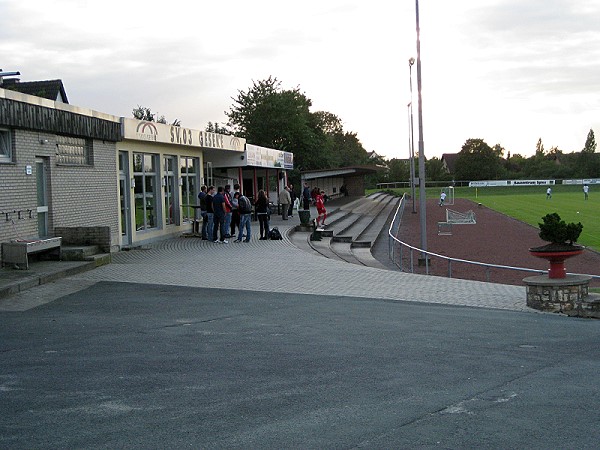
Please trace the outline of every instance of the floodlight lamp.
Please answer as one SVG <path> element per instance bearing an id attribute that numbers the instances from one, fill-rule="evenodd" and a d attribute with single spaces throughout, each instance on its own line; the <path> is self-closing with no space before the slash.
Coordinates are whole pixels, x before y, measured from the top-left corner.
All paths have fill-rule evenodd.
<path id="1" fill-rule="evenodd" d="M 410 66 L 414 65 L 415 61 L 415 59 L 416 58 L 413 57 L 409 58 L 408 63 L 409 61 L 409 66 Z"/>

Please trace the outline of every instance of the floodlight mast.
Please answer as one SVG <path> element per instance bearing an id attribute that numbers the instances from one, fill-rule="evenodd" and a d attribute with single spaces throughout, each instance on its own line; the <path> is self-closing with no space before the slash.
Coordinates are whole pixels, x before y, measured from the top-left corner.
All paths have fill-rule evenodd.
<path id="1" fill-rule="evenodd" d="M 419 146 L 419 188 L 420 200 L 419 198 L 420 212 L 421 247 L 422 253 L 422 257 L 425 261 L 425 265 L 428 266 L 427 249 L 426 222 L 426 200 L 425 177 L 425 164 L 424 149 L 423 134 L 422 101 L 421 61 L 420 52 L 420 35 L 419 12 L 419 0 L 416 0 L 416 8 L 417 60 L 418 113 L 419 135 L 418 148 Z"/>

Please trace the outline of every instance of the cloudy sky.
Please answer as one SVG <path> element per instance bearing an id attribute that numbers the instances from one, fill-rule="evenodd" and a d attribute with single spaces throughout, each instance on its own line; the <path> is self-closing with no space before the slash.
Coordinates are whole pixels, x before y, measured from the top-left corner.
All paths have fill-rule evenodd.
<path id="1" fill-rule="evenodd" d="M 285 88 L 299 87 L 313 102 L 313 111 L 324 110 L 341 117 L 346 131 L 356 132 L 364 147 L 390 158 L 408 157 L 409 58 L 416 55 L 415 2 L 411 0 L 308 0 L 289 2 L 280 0 L 176 1 L 0 0 L 0 69 L 21 72 L 21 81 L 62 78 L 71 104 L 130 118 L 132 108 L 142 104 L 170 120 L 180 118 L 182 126 L 203 130 L 209 121 L 223 123 L 238 91 L 248 89 L 254 81 L 276 76 Z M 490 146 L 498 143 L 513 154 L 532 155 L 539 137 L 547 149 L 556 145 L 565 152 L 580 151 L 591 127 L 600 141 L 600 0 L 420 0 L 424 148 L 427 158 L 460 151 L 467 138 L 483 138 Z M 413 69 L 415 137 L 417 133 L 416 64 Z"/>

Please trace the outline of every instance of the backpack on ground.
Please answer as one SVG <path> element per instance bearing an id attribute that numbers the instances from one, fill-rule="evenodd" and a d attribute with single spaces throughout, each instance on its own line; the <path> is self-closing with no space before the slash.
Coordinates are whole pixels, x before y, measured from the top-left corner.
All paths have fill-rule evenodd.
<path id="1" fill-rule="evenodd" d="M 282 236 L 280 232 L 277 227 L 273 227 L 270 231 L 269 234 L 269 238 L 272 240 L 281 240 L 282 238 Z"/>

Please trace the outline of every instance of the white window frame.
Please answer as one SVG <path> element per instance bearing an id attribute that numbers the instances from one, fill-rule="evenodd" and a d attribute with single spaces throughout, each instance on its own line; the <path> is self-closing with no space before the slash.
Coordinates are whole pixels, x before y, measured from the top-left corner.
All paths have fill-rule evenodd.
<path id="1" fill-rule="evenodd" d="M 14 158 L 13 144 L 12 133 L 10 129 L 0 128 L 0 163 L 11 163 L 14 161 L 13 156 Z"/>

